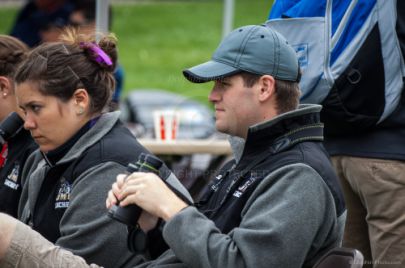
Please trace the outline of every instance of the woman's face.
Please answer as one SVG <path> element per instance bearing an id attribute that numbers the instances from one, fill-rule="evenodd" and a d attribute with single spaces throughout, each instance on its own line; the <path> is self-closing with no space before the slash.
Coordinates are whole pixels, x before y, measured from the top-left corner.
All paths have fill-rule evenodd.
<path id="1" fill-rule="evenodd" d="M 83 107 L 79 104 L 74 96 L 70 100 L 63 102 L 58 98 L 53 96 L 43 95 L 38 89 L 38 83 L 28 82 L 24 82 L 16 86 L 16 96 L 18 106 L 22 109 L 24 116 L 24 128 L 30 131 L 33 138 L 39 146 L 41 151 L 46 152 L 56 149 L 72 137 L 87 121 L 83 113 Z"/>

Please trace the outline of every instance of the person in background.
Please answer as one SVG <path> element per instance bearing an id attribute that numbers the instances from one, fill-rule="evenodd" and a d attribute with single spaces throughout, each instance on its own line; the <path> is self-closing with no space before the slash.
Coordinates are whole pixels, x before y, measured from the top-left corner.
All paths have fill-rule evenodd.
<path id="1" fill-rule="evenodd" d="M 214 81 L 214 86 L 208 97 L 215 107 L 217 129 L 232 136 L 231 143 L 234 150 L 234 159 L 227 163 L 213 181 L 200 201 L 194 206 L 187 205 L 154 173 L 134 173 L 125 179 L 123 175 L 118 176 L 105 202 L 109 208 L 120 200 L 120 207 L 135 203 L 149 213 L 164 220 L 163 236 L 170 248 L 154 261 L 142 264 L 138 267 L 281 267 L 285 268 L 302 267 L 311 267 L 325 252 L 341 243 L 346 212 L 343 198 L 336 175 L 322 144 L 322 124 L 319 120 L 320 105 L 298 105 L 300 92 L 298 84 L 300 77 L 297 57 L 293 49 L 280 34 L 263 25 L 248 25 L 234 30 L 223 40 L 213 55 L 212 60 L 183 71 L 186 78 L 195 83 Z M 5 234 L 0 242 L 0 258 L 8 251 L 10 234 L 18 231 L 13 223 L 0 225 Z M 77 267 L 89 267 L 80 256 L 71 256 L 70 261 Z M 42 254 L 37 250 L 32 250 L 22 258 L 27 262 L 32 258 L 41 258 Z M 10 218 L 0 216 L 0 221 L 11 222 Z"/>
<path id="2" fill-rule="evenodd" d="M 0 151 L 0 212 L 4 212 L 15 217 L 17 216 L 17 210 L 22 187 L 21 180 L 21 175 L 25 161 L 28 157 L 37 147 L 29 132 L 22 128 L 12 136 L 8 142 L 4 144 Z M 15 93 L 15 85 L 13 77 L 18 66 L 27 56 L 29 49 L 24 43 L 13 37 L 5 35 L 0 35 L 0 123 L 12 112 L 20 112 L 17 107 Z"/>
<path id="3" fill-rule="evenodd" d="M 27 161 L 22 177 L 24 185 L 17 217 L 24 223 L 18 223 L 5 259 L 0 266 L 23 267 L 70 267 L 70 257 L 73 253 L 83 257 L 88 262 L 107 267 L 119 267 L 144 261 L 148 256 L 148 251 L 133 255 L 126 246 L 127 229 L 125 225 L 108 217 L 105 205 L 105 198 L 117 174 L 124 172 L 128 163 L 136 161 L 141 153 L 149 153 L 119 120 L 119 112 L 104 113 L 115 87 L 115 81 L 113 75 L 117 60 L 116 41 L 114 36 L 100 36 L 100 41 L 96 42 L 95 37 L 79 34 L 69 29 L 59 42 L 45 43 L 32 50 L 28 57 L 17 70 L 15 77 L 17 104 L 23 112 L 24 128 L 30 131 L 39 148 Z M 38 250 L 46 255 L 36 259 L 35 264 L 24 263 L 24 256 L 33 250 Z M 61 252 L 65 258 L 53 259 L 55 252 Z M 8 226 L 1 226 L 2 231 L 8 230 Z M 10 221 L 0 220 L 2 224 Z"/>
<path id="4" fill-rule="evenodd" d="M 10 35 L 15 37 L 27 44 L 30 47 L 34 47 L 45 41 L 56 38 L 54 37 L 60 33 L 60 28 L 66 25 L 67 22 L 75 4 L 73 0 L 29 0 L 19 12 L 10 33 Z"/>
<path id="5" fill-rule="evenodd" d="M 351 128 L 347 133 L 336 135 L 331 134 L 325 135 L 325 146 L 330 155 L 341 181 L 348 210 L 348 214 L 344 237 L 343 246 L 358 249 L 363 253 L 366 267 L 382 268 L 383 267 L 396 268 L 405 267 L 405 213 L 405 204 L 403 200 L 405 192 L 405 88 L 403 88 L 398 106 L 392 114 L 372 129 L 363 132 Z M 397 8 L 395 33 L 398 37 L 399 44 L 402 54 L 402 64 L 405 59 L 405 1 L 396 1 Z M 365 60 L 369 55 L 377 55 L 382 52 L 377 49 L 373 51 L 360 49 Z M 356 82 L 357 87 L 368 84 L 369 76 L 363 74 L 360 82 Z M 370 65 L 371 73 L 377 71 L 379 63 L 373 64 L 366 60 L 364 64 Z M 325 123 L 325 129 L 334 128 L 332 119 L 329 125 Z M 378 88 L 369 88 L 370 92 L 374 90 Z M 370 39 L 374 42 L 381 42 L 378 40 Z M 378 61 L 377 56 L 373 62 Z M 392 90 L 389 86 L 386 90 Z"/>

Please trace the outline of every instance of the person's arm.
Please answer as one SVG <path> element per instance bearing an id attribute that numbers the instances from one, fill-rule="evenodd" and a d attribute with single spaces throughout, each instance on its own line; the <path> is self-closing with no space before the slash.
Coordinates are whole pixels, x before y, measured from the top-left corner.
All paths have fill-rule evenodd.
<path id="1" fill-rule="evenodd" d="M 61 220 L 60 225 L 60 229 L 61 237 L 56 241 L 56 245 L 60 246 L 86 259 L 87 263 L 94 263 L 107 267 L 119 267 L 129 259 L 134 258 L 130 263 L 136 263 L 141 260 L 141 256 L 135 258 L 127 248 L 127 230 L 126 225 L 112 219 L 107 214 L 107 210 L 104 204 L 106 195 L 117 175 L 125 171 L 125 167 L 119 164 L 111 162 L 106 162 L 92 168 L 77 178 L 73 185 L 70 199 L 70 203 Z"/>
<path id="2" fill-rule="evenodd" d="M 16 219 L 6 214 L 2 213 L 0 213 L 0 262 L 0 266 L 2 265 L 1 260 L 4 258 L 11 243 L 12 237 L 14 233 L 16 227 L 17 221 Z"/>
<path id="3" fill-rule="evenodd" d="M 255 190 L 242 212 L 242 221 L 239 227 L 235 228 L 228 234 L 221 233 L 212 221 L 208 219 L 194 207 L 188 207 L 179 212 L 166 223 L 163 233 L 164 238 L 179 261 L 190 267 L 302 267 L 305 259 L 311 259 L 320 251 L 320 247 L 330 247 L 337 246 L 339 239 L 335 235 L 333 230 L 336 226 L 336 215 L 333 198 L 325 183 L 313 169 L 304 165 L 298 164 L 285 167 L 269 175 Z M 167 259 L 173 260 L 173 256 Z"/>
<path id="4" fill-rule="evenodd" d="M 21 178 L 21 182 L 22 190 L 19 202 L 17 215 L 19 220 L 25 223 L 27 223 L 28 217 L 29 219 L 28 212 L 25 208 L 29 203 L 28 198 L 29 200 L 29 190 L 28 192 L 29 186 L 29 177 L 30 175 L 35 169 L 38 165 L 42 159 L 42 155 L 37 148 L 33 153 L 30 154 L 25 162 L 24 166 L 22 170 Z"/>

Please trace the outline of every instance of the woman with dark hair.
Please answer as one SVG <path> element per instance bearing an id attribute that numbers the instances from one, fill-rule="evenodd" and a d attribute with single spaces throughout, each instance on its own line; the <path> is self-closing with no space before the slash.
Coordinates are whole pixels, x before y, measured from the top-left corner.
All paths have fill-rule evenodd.
<path id="1" fill-rule="evenodd" d="M 0 212 L 4 212 L 15 217 L 17 216 L 17 209 L 22 187 L 21 182 L 21 175 L 24 163 L 28 157 L 37 147 L 29 132 L 21 128 L 8 139 L 4 144 L 0 144 Z M 18 66 L 27 56 L 29 49 L 24 43 L 13 37 L 5 35 L 0 35 L 0 122 L 3 122 L 7 116 L 18 110 L 17 108 L 13 77 Z"/>
<path id="2" fill-rule="evenodd" d="M 127 231 L 126 226 L 108 217 L 104 203 L 107 193 L 118 174 L 124 172 L 128 163 L 135 162 L 142 152 L 148 153 L 119 120 L 119 112 L 104 113 L 113 92 L 115 84 L 113 73 L 116 63 L 116 39 L 112 36 L 101 36 L 100 41 L 96 43 L 95 38 L 77 34 L 71 30 L 61 37 L 61 42 L 43 44 L 32 50 L 27 59 L 22 63 L 15 76 L 17 102 L 24 115 L 24 128 L 30 131 L 39 148 L 28 160 L 23 175 L 24 186 L 18 213 L 19 219 L 28 225 L 52 243 L 41 245 L 32 240 L 27 239 L 27 232 L 33 232 L 27 225 L 17 224 L 8 253 L 7 261 L 13 265 L 21 265 L 22 254 L 26 254 L 31 247 L 39 247 L 48 252 L 54 243 L 82 257 L 89 263 L 94 263 L 106 267 L 119 267 L 134 264 L 144 260 L 144 254 L 134 256 L 126 247 Z M 46 258 L 40 259 L 36 265 L 40 267 L 49 267 L 49 261 L 56 267 L 63 267 L 47 259 L 52 257 L 54 253 L 49 253 Z M 26 250 L 14 252 L 14 245 L 18 245 L 19 249 L 26 247 Z M 64 258 L 61 265 L 68 265 Z"/>

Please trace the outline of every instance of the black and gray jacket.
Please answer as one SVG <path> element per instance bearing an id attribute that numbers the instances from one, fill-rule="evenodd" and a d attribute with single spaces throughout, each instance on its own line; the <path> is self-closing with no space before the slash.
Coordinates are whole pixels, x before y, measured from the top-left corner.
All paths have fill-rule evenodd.
<path id="1" fill-rule="evenodd" d="M 368 158 L 376 158 L 380 159 L 405 161 L 405 144 L 404 140 L 405 134 L 405 88 L 403 88 L 397 108 L 392 114 L 379 124 L 370 130 L 364 132 L 360 132 L 354 129 L 350 132 L 344 135 L 325 135 L 325 147 L 331 156 L 350 156 Z M 396 29 L 397 36 L 402 53 L 402 62 L 405 61 L 405 1 L 396 1 L 397 8 Z M 370 95 L 375 94 L 376 88 L 369 87 Z M 333 126 L 333 122 L 329 125 L 325 125 L 326 130 Z M 355 98 L 351 101 L 355 104 L 359 100 Z M 369 77 L 364 77 L 364 81 L 370 80 Z M 363 53 L 371 53 L 368 51 L 363 51 Z M 383 71 L 379 75 L 384 75 Z M 371 68 L 375 69 L 375 65 Z"/>
<path id="2" fill-rule="evenodd" d="M 144 256 L 140 255 L 134 256 L 127 248 L 127 230 L 125 225 L 108 217 L 105 202 L 109 190 L 117 175 L 125 172 L 127 164 L 131 162 L 136 162 L 140 153 L 147 153 L 146 149 L 139 144 L 136 139 L 130 132 L 119 120 L 119 112 L 102 114 L 94 126 L 85 132 L 75 143 L 62 159 L 53 164 L 48 161 L 41 152 L 37 151 L 30 157 L 23 175 L 25 182 L 19 209 L 19 218 L 52 242 L 82 257 L 89 263 L 94 263 L 106 267 L 119 267 L 144 261 Z"/>
<path id="3" fill-rule="evenodd" d="M 287 268 L 300 267 L 310 267 L 329 249 L 340 245 L 342 238 L 346 212 L 343 198 L 337 179 L 327 155 L 322 145 L 322 125 L 319 120 L 320 105 L 304 105 L 299 109 L 279 116 L 269 121 L 251 127 L 246 141 L 234 147 L 235 159 L 226 165 L 210 186 L 206 194 L 197 205 L 198 209 L 189 207 L 183 210 L 166 223 L 163 233 L 164 238 L 170 247 L 168 251 L 154 262 L 145 265 L 155 265 L 172 264 L 176 267 L 279 267 Z"/>
<path id="4" fill-rule="evenodd" d="M 31 153 L 38 147 L 32 138 L 29 131 L 21 129 L 8 141 L 8 151 L 6 161 L 4 165 L 0 170 L 0 212 L 4 212 L 14 217 L 17 217 L 17 210 L 22 188 L 21 185 L 21 176 L 24 164 Z"/>

